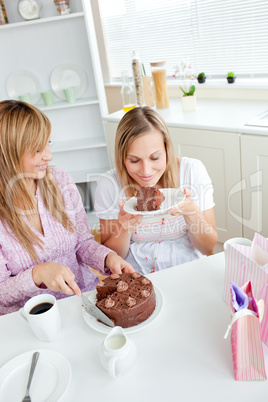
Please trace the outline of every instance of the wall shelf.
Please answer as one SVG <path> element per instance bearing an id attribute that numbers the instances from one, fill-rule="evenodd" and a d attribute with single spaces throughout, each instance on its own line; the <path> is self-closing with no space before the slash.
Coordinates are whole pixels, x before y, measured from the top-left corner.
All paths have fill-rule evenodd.
<path id="1" fill-rule="evenodd" d="M 108 155 L 102 116 L 107 113 L 107 104 L 98 51 L 90 0 L 72 0 L 71 5 L 71 13 L 67 15 L 59 15 L 53 0 L 42 0 L 42 12 L 40 20 L 23 21 L 17 9 L 17 0 L 9 0 L 5 2 L 9 24 L 0 26 L 1 33 L 0 94 L 0 100 L 9 99 L 7 84 L 10 74 L 17 70 L 25 70 L 30 71 L 39 79 L 41 92 L 51 89 L 50 77 L 53 70 L 58 66 L 64 64 L 77 64 L 86 74 L 86 85 L 84 93 L 73 103 L 68 103 L 53 93 L 54 102 L 53 106 L 45 106 L 41 97 L 35 105 L 39 108 L 48 116 L 52 126 L 51 137 L 52 141 L 51 150 L 53 158 L 52 165 L 65 169 L 70 173 L 80 189 L 85 189 L 85 193 L 82 199 L 87 200 L 88 193 L 93 194 L 96 182 L 100 175 L 109 169 Z"/>
<path id="2" fill-rule="evenodd" d="M 106 142 L 104 138 L 94 137 L 93 138 L 89 137 L 90 138 L 72 139 L 74 140 L 63 141 L 53 142 L 53 140 L 52 139 L 51 150 L 53 154 L 60 152 L 65 152 L 79 150 L 84 149 L 88 149 L 92 148 L 93 149 L 97 148 L 106 147 Z"/>
<path id="3" fill-rule="evenodd" d="M 81 98 L 79 99 L 78 99 L 73 103 L 68 103 L 65 101 L 57 101 L 51 106 L 47 106 L 39 104 L 37 104 L 37 107 L 41 110 L 45 112 L 50 110 L 65 109 L 77 107 L 82 106 L 96 105 L 99 104 L 99 100 L 96 98 L 84 98 L 86 99 Z"/>
<path id="4" fill-rule="evenodd" d="M 105 167 L 100 169 L 82 170 L 77 170 L 70 171 L 70 173 L 73 179 L 76 183 L 86 183 L 95 182 L 99 179 L 100 175 L 106 172 L 110 168 L 107 166 Z"/>
<path id="5" fill-rule="evenodd" d="M 56 23 L 61 21 L 79 18 L 84 17 L 84 13 L 83 12 L 79 12 L 77 13 L 73 13 L 66 15 L 58 16 L 54 16 L 46 18 L 42 18 L 26 21 L 16 22 L 12 22 L 4 25 L 0 25 L 0 30 L 12 29 L 25 27 L 26 26 L 32 26 L 36 25 L 49 23 L 54 22 Z"/>

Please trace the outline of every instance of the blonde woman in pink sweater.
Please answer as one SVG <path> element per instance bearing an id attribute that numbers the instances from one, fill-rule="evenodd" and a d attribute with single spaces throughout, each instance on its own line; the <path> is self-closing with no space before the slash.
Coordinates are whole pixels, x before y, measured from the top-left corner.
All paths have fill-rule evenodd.
<path id="1" fill-rule="evenodd" d="M 97 243 L 91 235 L 83 205 L 77 188 L 69 174 L 62 169 L 49 167 L 52 157 L 49 146 L 51 127 L 49 120 L 40 110 L 33 106 L 22 102 L 10 100 L 0 102 L 0 265 L 0 315 L 18 310 L 32 296 L 42 293 L 50 293 L 59 299 L 93 289 L 98 281 L 98 277 L 90 270 L 89 266 L 103 273 L 134 272 L 132 266 L 108 248 Z"/>

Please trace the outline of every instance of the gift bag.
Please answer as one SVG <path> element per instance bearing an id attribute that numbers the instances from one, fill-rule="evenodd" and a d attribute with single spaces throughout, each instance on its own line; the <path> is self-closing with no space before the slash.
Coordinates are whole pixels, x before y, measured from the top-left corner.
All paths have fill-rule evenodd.
<path id="1" fill-rule="evenodd" d="M 260 334 L 260 319 L 258 306 L 253 296 L 251 284 L 252 283 L 248 282 L 240 288 L 233 283 L 230 286 L 232 295 L 236 294 L 238 299 L 242 298 L 241 294 L 244 294 L 247 301 L 247 305 L 238 307 L 238 311 L 235 307 L 234 299 L 234 295 L 230 302 L 232 319 L 224 337 L 226 340 L 231 329 L 231 343 L 235 381 L 242 381 L 267 380 L 264 361 L 262 344 Z"/>
<path id="2" fill-rule="evenodd" d="M 228 304 L 230 304 L 230 283 L 233 282 L 241 287 L 246 282 L 250 281 L 254 290 L 254 294 L 257 300 L 263 299 L 265 304 L 264 315 L 261 325 L 261 339 L 268 347 L 268 267 L 268 239 L 265 238 L 258 234 L 255 234 L 252 245 L 251 247 L 235 244 L 227 244 L 227 247 L 225 255 L 225 268 L 224 291 L 224 301 Z"/>

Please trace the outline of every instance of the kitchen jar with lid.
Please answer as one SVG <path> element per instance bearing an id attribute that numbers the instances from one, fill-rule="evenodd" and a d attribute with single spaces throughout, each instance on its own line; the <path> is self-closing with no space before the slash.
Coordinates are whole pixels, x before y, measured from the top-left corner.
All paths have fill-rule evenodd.
<path id="1" fill-rule="evenodd" d="M 61 15 L 63 15 L 71 13 L 70 2 L 70 0 L 54 0 L 54 2 L 57 8 L 58 13 Z"/>
<path id="2" fill-rule="evenodd" d="M 8 24 L 8 20 L 6 11 L 4 1 L 2 0 L 0 0 L 0 25 L 3 25 Z"/>
<path id="3" fill-rule="evenodd" d="M 169 106 L 169 101 L 167 93 L 166 73 L 166 69 L 165 62 L 153 62 L 155 63 L 151 63 L 150 62 L 153 81 L 154 91 L 156 104 L 156 108 L 161 109 L 168 108 Z"/>
<path id="4" fill-rule="evenodd" d="M 19 0 L 18 5 L 18 11 L 21 16 L 24 20 L 31 20 L 40 18 L 40 14 L 42 9 L 42 6 L 41 1 L 37 0 Z"/>
<path id="5" fill-rule="evenodd" d="M 144 105 L 145 101 L 144 100 L 143 83 L 142 82 L 141 69 L 139 59 L 135 51 L 133 53 L 132 65 L 133 75 L 135 87 L 136 95 L 137 105 L 140 106 Z"/>
<path id="6" fill-rule="evenodd" d="M 133 86 L 129 81 L 129 76 L 127 71 L 123 71 L 122 73 L 122 77 L 123 85 L 122 83 L 121 93 L 124 111 L 126 112 L 136 107 L 136 98 L 135 91 Z"/>

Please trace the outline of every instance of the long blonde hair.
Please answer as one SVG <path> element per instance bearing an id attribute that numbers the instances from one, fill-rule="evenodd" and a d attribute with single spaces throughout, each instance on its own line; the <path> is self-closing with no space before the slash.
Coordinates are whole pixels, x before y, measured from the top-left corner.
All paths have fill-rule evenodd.
<path id="1" fill-rule="evenodd" d="M 28 151 L 34 155 L 36 151 L 43 151 L 49 140 L 51 132 L 51 124 L 47 116 L 34 106 L 20 101 L 9 100 L 0 102 L 0 168 L 1 172 L 0 179 L 0 218 L 3 224 L 12 236 L 16 237 L 36 263 L 38 259 L 34 245 L 38 246 L 42 249 L 43 243 L 27 224 L 24 219 L 23 214 L 34 212 L 35 206 L 33 196 L 27 183 L 27 174 L 23 173 L 22 158 Z M 70 232 L 74 232 L 74 227 L 65 210 L 61 194 L 48 167 L 47 172 L 44 178 L 38 181 L 41 196 L 45 206 L 55 219 L 56 219 Z"/>
<path id="2" fill-rule="evenodd" d="M 126 113 L 120 121 L 117 129 L 115 141 L 115 155 L 116 167 L 120 182 L 126 193 L 127 197 L 132 197 L 135 192 L 135 187 L 133 184 L 125 166 L 125 162 L 128 151 L 134 141 L 145 134 L 153 128 L 156 129 L 162 133 L 166 154 L 166 169 L 159 181 L 160 188 L 176 188 L 179 184 L 179 159 L 176 158 L 171 138 L 167 127 L 161 116 L 153 109 L 147 106 L 143 107 L 137 107 Z"/>

